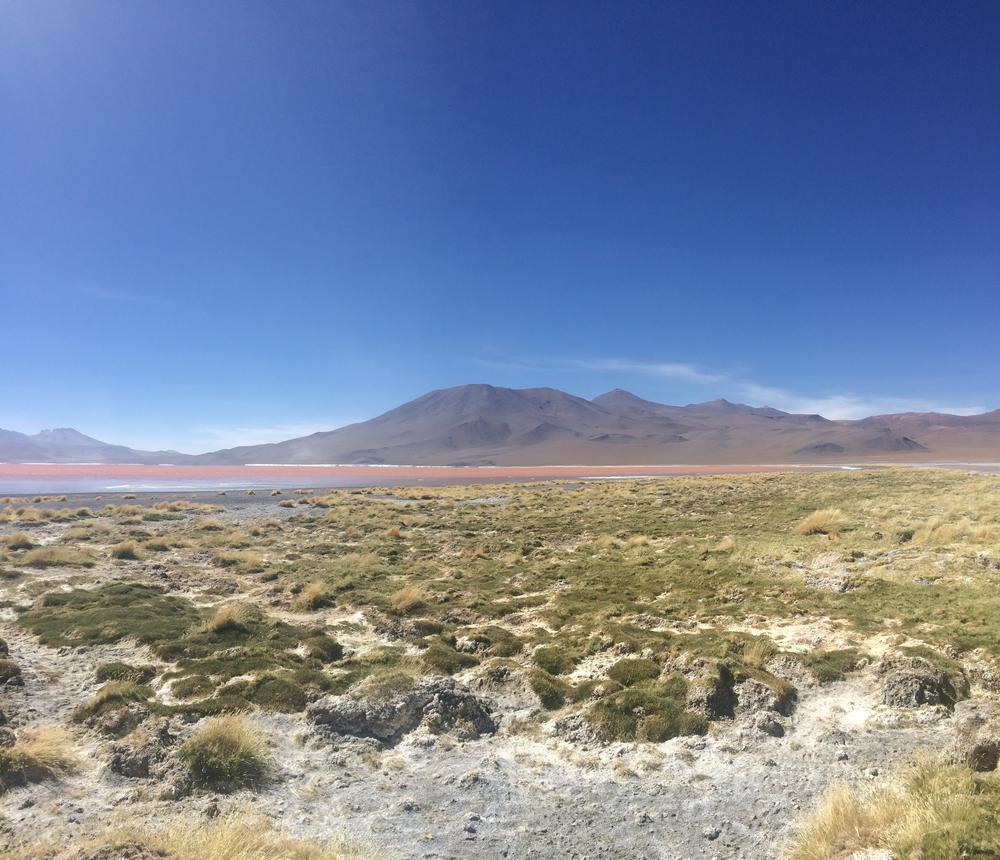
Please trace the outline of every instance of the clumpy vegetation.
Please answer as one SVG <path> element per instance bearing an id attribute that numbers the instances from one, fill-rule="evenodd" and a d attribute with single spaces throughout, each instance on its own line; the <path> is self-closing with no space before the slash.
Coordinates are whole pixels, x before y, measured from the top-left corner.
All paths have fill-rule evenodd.
<path id="1" fill-rule="evenodd" d="M 947 765 L 928 758 L 881 783 L 853 788 L 839 785 L 830 790 L 817 808 L 804 822 L 788 860 L 832 860 L 882 850 L 901 860 L 917 860 L 921 858 L 984 858 L 1000 856 L 1000 782 L 994 774 L 976 774 L 963 767 Z"/>
<path id="2" fill-rule="evenodd" d="M 92 567 L 95 563 L 94 558 L 87 552 L 71 548 L 58 546 L 46 546 L 29 550 L 21 557 L 20 562 L 25 566 L 38 568 L 59 567 Z"/>
<path id="3" fill-rule="evenodd" d="M 65 685 L 61 720 L 91 748 L 112 749 L 116 768 L 148 772 L 148 795 L 162 772 L 181 773 L 196 792 L 277 791 L 295 761 L 327 762 L 316 778 L 344 782 L 371 776 L 372 793 L 389 783 L 414 785 L 413 762 L 441 763 L 451 750 L 483 752 L 463 745 L 496 732 L 500 744 L 539 748 L 563 765 L 613 769 L 623 782 L 659 767 L 672 791 L 680 772 L 695 787 L 711 769 L 686 769 L 703 749 L 736 759 L 748 747 L 772 743 L 767 756 L 798 755 L 803 721 L 821 721 L 815 701 L 868 730 L 870 717 L 906 720 L 928 733 L 1000 677 L 1000 493 L 996 478 L 946 472 L 875 469 L 848 473 L 730 475 L 662 480 L 403 490 L 345 489 L 269 502 L 265 513 L 191 504 L 116 504 L 83 513 L 6 513 L 0 559 L 10 653 L 0 646 L 0 681 L 30 698 L 32 685 L 63 684 L 28 665 L 40 642 L 76 671 Z M 876 796 L 853 790 L 831 799 L 827 819 L 848 825 L 807 825 L 797 858 L 835 857 L 840 850 L 888 846 L 901 857 L 990 856 L 992 834 L 977 823 L 996 815 L 994 778 L 939 768 L 934 776 L 908 777 Z M 2 736 L 9 783 L 61 774 L 66 767 L 30 768 L 20 714 Z M 904 804 L 908 820 L 947 822 L 945 828 L 884 826 L 877 810 Z M 827 757 L 828 779 L 863 773 L 845 747 L 845 758 Z M 270 766 L 268 748 L 295 752 Z M 729 848 L 699 833 L 708 850 Z M 504 768 L 522 767 L 515 756 L 500 757 Z M 955 798 L 946 810 L 935 798 Z M 613 761 L 601 746 L 614 743 Z"/>
<path id="4" fill-rule="evenodd" d="M 253 788 L 259 786 L 268 772 L 267 751 L 262 737 L 251 725 L 239 716 L 213 718 L 205 722 L 193 737 L 181 746 L 178 756 L 190 771 L 196 787 L 214 790 L 228 791 L 240 788 Z"/>
<path id="5" fill-rule="evenodd" d="M 74 719 L 81 721 L 91 717 L 100 715 L 111 708 L 130 703 L 147 701 L 153 693 L 149 688 L 128 680 L 108 681 L 90 698 L 80 704 L 73 713 Z"/>
<path id="6" fill-rule="evenodd" d="M 172 860 L 338 860 L 359 860 L 367 856 L 347 847 L 330 845 L 291 837 L 279 831 L 266 817 L 245 813 L 234 813 L 205 822 L 201 817 L 174 817 L 162 826 L 144 829 L 135 826 L 119 827 L 79 840 L 73 856 L 105 860 L 121 858 Z M 65 857 L 63 846 L 56 842 L 28 845 L 3 854 L 10 860 L 53 860 Z"/>
<path id="7" fill-rule="evenodd" d="M 57 778 L 75 770 L 79 763 L 72 740 L 66 731 L 58 727 L 46 727 L 27 731 L 10 747 L 0 747 L 0 794 L 11 788 L 25 783 Z"/>
<path id="8" fill-rule="evenodd" d="M 167 595 L 158 587 L 136 584 L 113 584 L 90 590 L 56 591 L 47 594 L 22 616 L 22 622 L 45 644 L 51 646 L 90 644 L 114 642 L 126 637 L 145 643 L 171 640 L 181 637 L 198 619 L 199 615 L 187 600 Z"/>
<path id="9" fill-rule="evenodd" d="M 643 681 L 607 696 L 591 707 L 586 717 L 607 740 L 631 740 L 661 742 L 683 734 L 702 734 L 708 729 L 705 717 L 686 708 L 687 683 L 681 675 L 673 675 L 662 681 Z"/>

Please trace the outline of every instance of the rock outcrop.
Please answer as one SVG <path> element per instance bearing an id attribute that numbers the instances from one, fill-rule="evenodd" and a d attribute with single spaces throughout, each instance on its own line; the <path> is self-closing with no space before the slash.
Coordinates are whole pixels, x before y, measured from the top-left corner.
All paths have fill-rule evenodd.
<path id="1" fill-rule="evenodd" d="M 956 684 L 948 674 L 925 659 L 918 657 L 892 657 L 884 659 L 876 668 L 876 674 L 882 678 L 882 702 L 888 706 L 898 708 L 913 708 L 928 705 L 942 705 L 951 709 L 958 700 L 969 694 L 965 684 L 960 682 Z"/>
<path id="2" fill-rule="evenodd" d="M 307 710 L 307 718 L 315 725 L 335 734 L 357 737 L 370 737 L 391 745 L 398 742 L 403 736 L 422 725 L 435 734 L 455 730 L 462 738 L 475 738 L 495 732 L 497 727 L 487 703 L 450 678 L 431 678 L 420 681 L 413 689 L 398 694 L 383 702 L 372 702 L 345 696 L 327 696 L 313 703 Z"/>

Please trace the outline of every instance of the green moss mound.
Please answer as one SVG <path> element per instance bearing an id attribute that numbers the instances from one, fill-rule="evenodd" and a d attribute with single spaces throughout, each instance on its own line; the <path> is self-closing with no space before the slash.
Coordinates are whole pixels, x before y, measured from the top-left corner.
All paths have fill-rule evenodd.
<path id="1" fill-rule="evenodd" d="M 604 697 L 588 709 L 585 717 L 606 740 L 623 741 L 635 740 L 661 742 L 680 735 L 703 734 L 707 729 L 707 722 L 703 716 L 685 708 L 687 684 L 681 675 L 672 675 L 664 681 L 645 681 Z"/>

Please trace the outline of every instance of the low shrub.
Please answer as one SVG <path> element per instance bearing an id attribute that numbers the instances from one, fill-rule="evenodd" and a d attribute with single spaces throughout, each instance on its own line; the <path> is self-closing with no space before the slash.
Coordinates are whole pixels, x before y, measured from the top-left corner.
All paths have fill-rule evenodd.
<path id="1" fill-rule="evenodd" d="M 327 663 L 338 661 L 343 658 L 343 648 L 339 642 L 325 634 L 319 634 L 305 639 L 302 643 L 308 657 Z"/>
<path id="2" fill-rule="evenodd" d="M 204 675 L 195 674 L 184 677 L 174 681 L 171 685 L 170 692 L 176 698 L 183 700 L 193 699 L 210 695 L 214 692 L 216 685 L 211 679 Z"/>
<path id="3" fill-rule="evenodd" d="M 111 558 L 122 560 L 136 560 L 140 558 L 140 553 L 138 545 L 134 541 L 128 540 L 119 543 L 112 547 L 110 551 Z"/>
<path id="4" fill-rule="evenodd" d="M 296 599 L 296 604 L 299 608 L 312 611 L 332 605 L 334 601 L 334 590 L 330 585 L 321 580 L 315 580 L 306 586 Z"/>
<path id="5" fill-rule="evenodd" d="M 571 693 L 570 685 L 563 681 L 542 670 L 534 670 L 529 677 L 529 683 L 533 691 L 539 698 L 542 707 L 548 710 L 556 710 L 562 707 Z"/>
<path id="6" fill-rule="evenodd" d="M 258 731 L 246 720 L 237 716 L 226 716 L 208 719 L 179 749 L 177 755 L 188 769 L 197 788 L 222 791 L 230 791 L 241 788 L 257 788 L 263 783 L 269 768 L 268 755 L 264 741 Z"/>
<path id="7" fill-rule="evenodd" d="M 146 702 L 151 698 L 152 692 L 148 687 L 129 681 L 111 681 L 104 684 L 94 696 L 77 706 L 73 713 L 73 720 L 82 721 L 91 717 L 96 716 L 111 708 L 135 702 Z"/>
<path id="8" fill-rule="evenodd" d="M 425 606 L 428 599 L 426 593 L 419 588 L 414 586 L 406 586 L 390 596 L 390 605 L 395 612 L 402 615 L 407 615 Z"/>
<path id="9" fill-rule="evenodd" d="M 72 567 L 92 567 L 95 563 L 93 557 L 83 552 L 69 547 L 57 546 L 42 546 L 27 551 L 21 559 L 22 564 L 30 567 L 43 568 L 59 566 Z"/>
<path id="10" fill-rule="evenodd" d="M 551 675 L 559 675 L 571 672 L 580 658 L 577 654 L 560 645 L 551 645 L 537 648 L 532 655 L 533 662 L 543 670 Z"/>
<path id="11" fill-rule="evenodd" d="M 845 524 L 842 512 L 838 509 L 829 508 L 815 511 L 802 520 L 794 529 L 797 534 L 809 536 L 819 534 L 835 536 L 844 528 Z"/>
<path id="12" fill-rule="evenodd" d="M 585 717 L 607 741 L 631 740 L 659 742 L 681 735 L 702 734 L 707 731 L 707 721 L 702 715 L 686 709 L 687 684 L 682 676 L 674 674 L 664 681 L 645 681 L 604 697 L 590 707 Z"/>
<path id="13" fill-rule="evenodd" d="M 63 729 L 56 726 L 23 730 L 16 743 L 10 747 L 0 747 L 0 794 L 12 787 L 59 777 L 73 772 L 79 764 L 71 736 Z"/>
<path id="14" fill-rule="evenodd" d="M 30 536 L 24 532 L 17 532 L 4 537 L 3 542 L 9 550 L 23 550 L 32 549 L 35 545 Z"/>
<path id="15" fill-rule="evenodd" d="M 135 684 L 145 684 L 155 676 L 155 670 L 150 666 L 135 666 L 122 662 L 111 662 L 99 665 L 95 671 L 95 677 L 99 682 L 116 681 L 123 681 Z"/>
<path id="16" fill-rule="evenodd" d="M 478 664 L 479 660 L 474 656 L 457 650 L 442 640 L 436 640 L 424 651 L 421 656 L 424 663 L 429 669 L 449 675 Z"/>
<path id="17" fill-rule="evenodd" d="M 610 667 L 607 672 L 608 677 L 619 683 L 624 687 L 628 687 L 640 682 L 656 678 L 660 675 L 661 667 L 652 660 L 637 658 L 624 658 Z"/>

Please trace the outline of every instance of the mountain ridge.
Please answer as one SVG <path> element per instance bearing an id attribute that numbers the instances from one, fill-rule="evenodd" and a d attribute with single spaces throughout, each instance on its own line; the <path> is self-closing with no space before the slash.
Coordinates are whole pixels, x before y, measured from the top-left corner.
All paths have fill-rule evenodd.
<path id="1" fill-rule="evenodd" d="M 187 456 L 174 451 L 142 451 L 97 440 L 71 428 L 54 428 L 31 435 L 0 429 L 0 462 L 162 463 L 224 465 L 259 463 L 306 464 L 325 463 L 407 465 L 619 465 L 829 462 L 841 460 L 1000 458 L 1000 409 L 972 416 L 907 412 L 835 421 L 816 414 L 787 413 L 769 406 L 752 406 L 720 399 L 678 406 L 647 400 L 618 387 L 588 400 L 552 387 L 509 388 L 479 383 L 432 390 L 368 420 L 275 443 L 243 446 Z"/>

